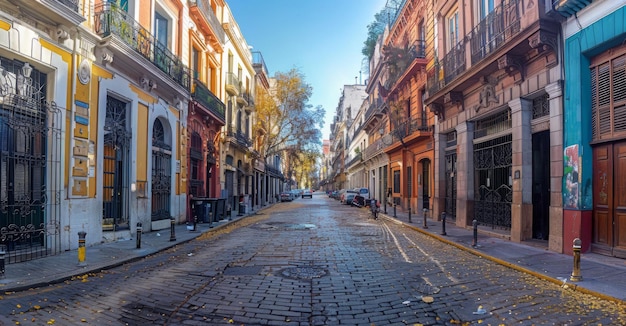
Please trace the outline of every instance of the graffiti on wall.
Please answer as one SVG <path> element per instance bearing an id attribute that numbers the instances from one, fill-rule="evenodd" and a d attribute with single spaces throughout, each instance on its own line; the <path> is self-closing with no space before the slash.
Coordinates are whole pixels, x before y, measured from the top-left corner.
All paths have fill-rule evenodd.
<path id="1" fill-rule="evenodd" d="M 579 159 L 578 144 L 566 147 L 564 151 L 564 185 L 563 190 L 564 208 L 578 208 L 579 202 L 579 188 L 580 178 L 579 167 L 580 163 Z"/>

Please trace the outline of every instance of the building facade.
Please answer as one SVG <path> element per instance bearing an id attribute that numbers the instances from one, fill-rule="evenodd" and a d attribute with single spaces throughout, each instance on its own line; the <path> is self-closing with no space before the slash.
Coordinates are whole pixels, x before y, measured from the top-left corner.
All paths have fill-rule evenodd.
<path id="1" fill-rule="evenodd" d="M 482 230 L 499 232 L 514 241 L 534 239 L 545 240 L 550 250 L 563 251 L 563 209 L 559 184 L 562 177 L 563 151 L 562 60 L 559 56 L 560 27 L 556 20 L 547 15 L 542 2 L 523 0 L 490 1 L 435 1 L 432 19 L 435 55 L 435 63 L 427 68 L 428 79 L 425 103 L 439 117 L 435 129 L 435 183 L 434 214 L 444 213 L 460 227 L 470 226 L 476 219 Z"/>
<path id="2" fill-rule="evenodd" d="M 582 240 L 583 249 L 606 255 L 626 258 L 626 160 L 626 45 L 626 5 L 619 1 L 561 1 L 549 10 L 567 18 L 563 23 L 564 53 L 564 71 L 568 82 L 564 83 L 564 142 L 561 154 L 565 159 L 562 163 L 563 179 L 555 187 L 562 190 L 563 214 L 563 246 L 565 252 L 571 252 L 572 242 L 576 237 Z"/>

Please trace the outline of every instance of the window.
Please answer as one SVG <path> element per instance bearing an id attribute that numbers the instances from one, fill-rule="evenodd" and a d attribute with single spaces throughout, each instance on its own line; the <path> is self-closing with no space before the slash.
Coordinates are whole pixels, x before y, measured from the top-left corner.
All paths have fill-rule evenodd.
<path id="1" fill-rule="evenodd" d="M 591 80 L 591 113 L 592 135 L 593 140 L 601 140 L 619 138 L 626 136 L 626 46 L 621 46 L 593 59 L 590 70 Z"/>
<path id="2" fill-rule="evenodd" d="M 154 29 L 155 33 L 155 37 L 158 43 L 167 48 L 169 42 L 168 38 L 169 32 L 169 25 L 168 21 L 164 16 L 157 12 L 155 12 L 155 27 Z"/>
<path id="3" fill-rule="evenodd" d="M 447 35 L 447 51 L 449 52 L 453 50 L 459 41 L 459 33 L 458 10 L 455 9 L 446 19 L 447 23 L 446 29 Z"/>
<path id="4" fill-rule="evenodd" d="M 494 0 L 481 0 L 479 10 L 480 10 L 479 15 L 479 20 L 483 19 L 490 13 L 494 10 Z"/>
<path id="5" fill-rule="evenodd" d="M 400 171 L 398 170 L 394 170 L 393 173 L 393 192 L 396 193 L 400 193 Z"/>
<path id="6" fill-rule="evenodd" d="M 200 59 L 199 52 L 195 47 L 193 48 L 192 49 L 191 58 L 192 68 L 194 76 L 194 78 L 199 79 L 200 77 Z"/>

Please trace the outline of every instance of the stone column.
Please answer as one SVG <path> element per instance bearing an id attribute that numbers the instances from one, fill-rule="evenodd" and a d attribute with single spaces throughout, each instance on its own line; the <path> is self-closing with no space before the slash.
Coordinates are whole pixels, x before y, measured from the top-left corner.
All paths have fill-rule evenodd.
<path id="1" fill-rule="evenodd" d="M 471 225 L 474 218 L 474 170 L 473 149 L 474 127 L 473 122 L 464 121 L 456 126 L 457 138 L 457 195 L 456 222 L 457 226 L 463 227 Z"/>
<path id="2" fill-rule="evenodd" d="M 563 95 L 562 80 L 546 85 L 545 89 L 549 96 L 550 120 L 550 179 L 550 207 L 549 214 L 550 218 L 549 229 L 549 250 L 562 253 L 564 244 L 563 225 L 563 202 L 562 191 L 564 138 L 563 113 Z"/>
<path id="3" fill-rule="evenodd" d="M 532 132 L 531 128 L 532 108 L 532 101 L 521 98 L 517 98 L 508 102 L 512 116 L 512 188 L 513 194 L 511 207 L 512 211 L 511 220 L 511 240 L 517 242 L 528 239 L 532 237 L 532 215 L 533 211 L 532 207 Z"/>
<path id="4" fill-rule="evenodd" d="M 432 218 L 437 221 L 445 209 L 446 182 L 445 169 L 445 159 L 446 135 L 439 132 L 439 127 L 437 123 L 435 126 L 434 139 L 434 160 L 433 164 L 434 174 L 434 199 L 433 201 Z"/>

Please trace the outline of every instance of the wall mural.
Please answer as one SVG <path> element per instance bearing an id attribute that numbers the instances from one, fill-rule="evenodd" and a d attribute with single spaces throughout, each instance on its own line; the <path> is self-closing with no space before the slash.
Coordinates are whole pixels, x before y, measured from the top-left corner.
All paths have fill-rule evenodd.
<path id="1" fill-rule="evenodd" d="M 579 164 L 580 164 L 578 152 L 578 144 L 566 147 L 564 151 L 564 183 L 563 192 L 564 208 L 578 208 L 579 204 L 579 185 L 580 181 Z"/>

